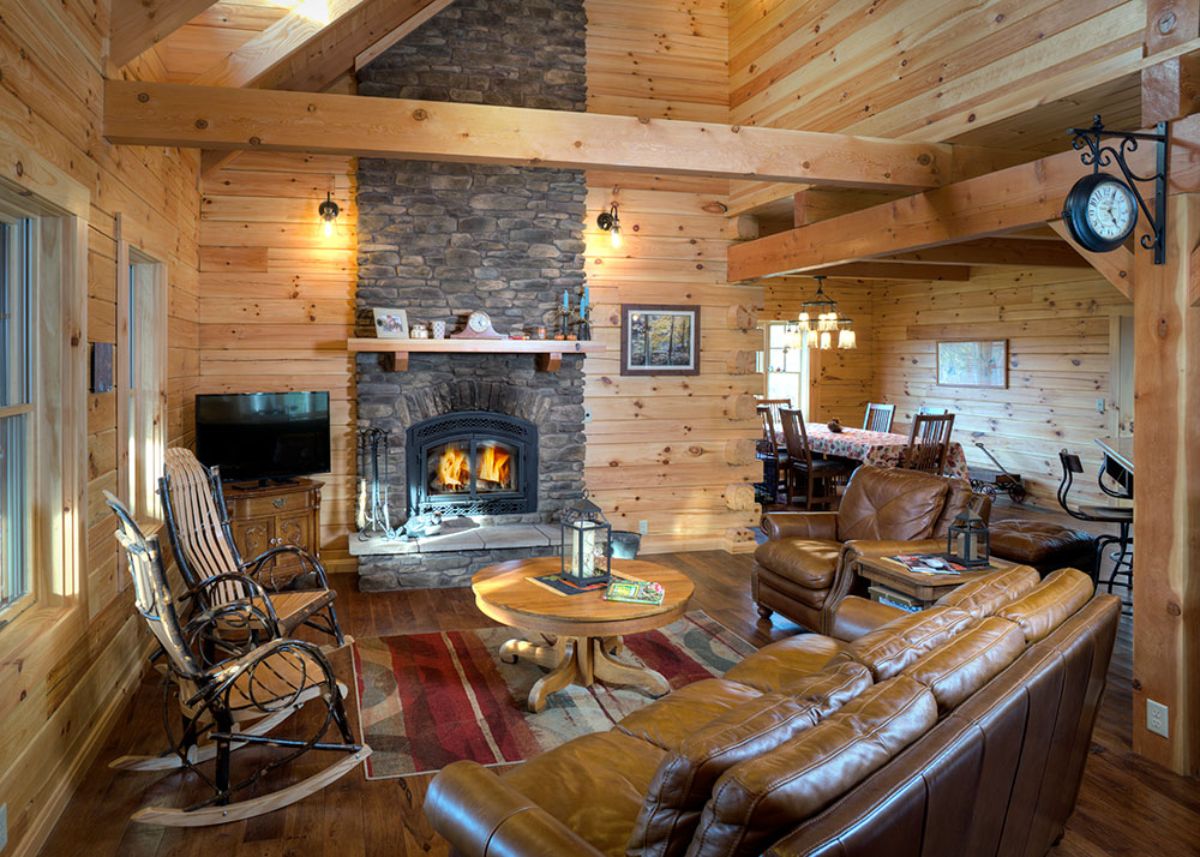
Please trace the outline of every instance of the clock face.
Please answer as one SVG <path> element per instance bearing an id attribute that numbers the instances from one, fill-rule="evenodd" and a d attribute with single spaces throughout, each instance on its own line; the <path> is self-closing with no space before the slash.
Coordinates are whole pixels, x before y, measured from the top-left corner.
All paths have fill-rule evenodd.
<path id="1" fill-rule="evenodd" d="M 469 317 L 467 323 L 469 328 L 476 333 L 482 333 L 488 330 L 490 326 L 490 318 L 486 313 L 479 311 L 475 311 Z"/>
<path id="2" fill-rule="evenodd" d="M 1136 203 L 1127 187 L 1122 183 L 1112 180 L 1099 182 L 1092 190 L 1087 200 L 1086 215 L 1087 223 L 1098 236 L 1106 241 L 1123 240 L 1131 233 L 1136 219 Z"/>

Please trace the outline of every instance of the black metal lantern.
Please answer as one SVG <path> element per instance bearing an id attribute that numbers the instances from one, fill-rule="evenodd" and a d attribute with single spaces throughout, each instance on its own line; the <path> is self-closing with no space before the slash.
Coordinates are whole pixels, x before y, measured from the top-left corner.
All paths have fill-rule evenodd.
<path id="1" fill-rule="evenodd" d="M 985 567 L 990 565 L 990 555 L 989 532 L 987 524 L 978 513 L 978 503 L 974 500 L 966 510 L 958 514 L 948 531 L 947 552 L 952 560 L 967 567 Z"/>
<path id="2" fill-rule="evenodd" d="M 561 519 L 561 531 L 562 575 L 580 583 L 603 582 L 609 580 L 611 563 L 609 550 L 612 528 L 599 507 L 588 499 L 585 495 L 580 501 L 564 510 Z"/>

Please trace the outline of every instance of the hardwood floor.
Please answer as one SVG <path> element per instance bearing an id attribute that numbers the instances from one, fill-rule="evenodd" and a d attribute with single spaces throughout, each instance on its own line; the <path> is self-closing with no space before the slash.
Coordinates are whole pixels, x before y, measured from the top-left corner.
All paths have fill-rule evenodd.
<path id="1" fill-rule="evenodd" d="M 168 829 L 131 824 L 128 816 L 142 804 L 154 802 L 178 806 L 203 794 L 189 776 L 111 772 L 107 761 L 121 754 L 155 752 L 162 744 L 162 724 L 157 677 L 149 673 L 41 852 L 44 857 L 201 857 L 397 857 L 447 854 L 447 845 L 433 834 L 420 809 L 428 777 L 366 782 L 359 768 L 322 792 L 272 815 L 212 828 Z M 1131 634 L 1127 619 L 1123 621 L 1078 805 L 1055 857 L 1097 857 L 1101 855 L 1147 855 L 1181 857 L 1200 855 L 1200 781 L 1178 777 L 1131 754 L 1130 747 Z M 476 610 L 469 589 L 375 594 L 358 593 L 353 575 L 336 575 L 340 612 L 347 632 L 359 637 L 484 627 L 490 623 Z M 750 555 L 701 552 L 652 557 L 689 575 L 696 584 L 694 605 L 758 646 L 794 634 L 798 629 L 786 621 L 760 622 L 749 596 Z M 329 761 L 312 752 L 270 784 L 274 787 L 311 774 Z M 348 654 L 340 652 L 333 661 L 344 681 L 351 676 Z"/>

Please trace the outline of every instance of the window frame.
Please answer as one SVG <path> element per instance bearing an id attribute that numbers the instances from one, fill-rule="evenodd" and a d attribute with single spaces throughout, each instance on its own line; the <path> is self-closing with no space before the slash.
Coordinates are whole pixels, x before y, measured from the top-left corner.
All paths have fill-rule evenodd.
<path id="1" fill-rule="evenodd" d="M 781 348 L 772 346 L 772 334 L 777 331 L 783 333 L 795 323 L 782 320 L 773 320 L 762 323 L 763 337 L 763 347 L 759 355 L 759 370 L 763 376 L 763 393 L 766 398 L 779 398 L 772 393 L 771 380 L 772 376 L 789 375 L 796 376 L 795 393 L 788 396 L 794 407 L 798 408 L 807 416 L 809 408 L 812 366 L 812 350 L 808 345 L 808 337 L 812 334 L 800 331 L 800 346 L 785 346 Z M 800 366 L 796 371 L 772 371 L 772 351 L 785 351 L 785 368 L 788 351 L 797 351 L 799 356 Z"/>

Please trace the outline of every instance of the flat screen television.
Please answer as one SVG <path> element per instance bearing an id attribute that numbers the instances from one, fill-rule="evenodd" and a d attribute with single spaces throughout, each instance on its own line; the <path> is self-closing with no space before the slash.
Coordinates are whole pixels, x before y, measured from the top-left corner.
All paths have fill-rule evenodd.
<path id="1" fill-rule="evenodd" d="M 328 392 L 287 392 L 280 393 L 222 394 L 198 395 L 196 399 L 196 455 L 207 466 L 219 466 L 222 480 L 276 480 L 330 471 L 330 417 Z"/>

